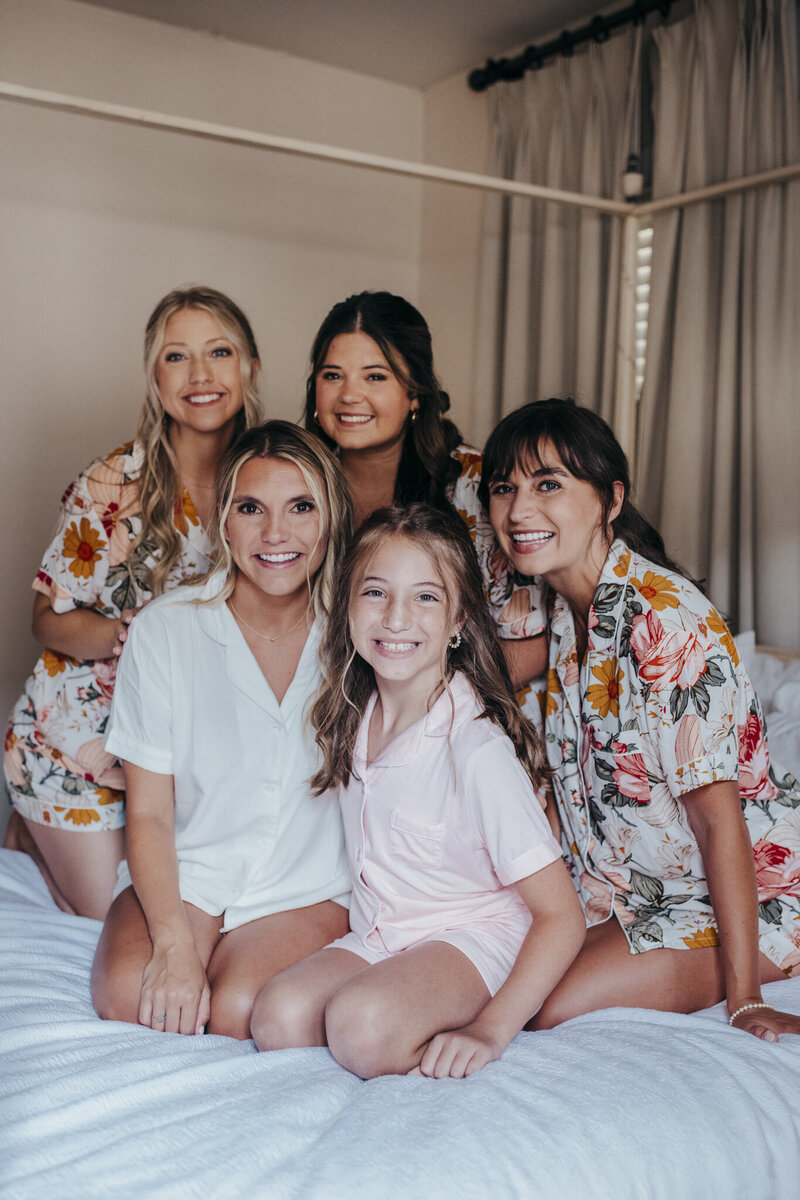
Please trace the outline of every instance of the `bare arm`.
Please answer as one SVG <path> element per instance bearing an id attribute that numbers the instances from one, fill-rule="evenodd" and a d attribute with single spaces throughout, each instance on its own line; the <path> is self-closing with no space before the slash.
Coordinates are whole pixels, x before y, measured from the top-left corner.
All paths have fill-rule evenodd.
<path id="1" fill-rule="evenodd" d="M 135 891 L 145 916 L 153 949 L 152 956 L 143 974 L 138 1022 L 158 1030 L 191 1034 L 201 1032 L 210 1015 L 209 989 L 203 964 L 197 954 L 185 907 L 180 895 L 174 827 L 174 777 L 151 772 L 126 761 L 124 767 L 127 800 L 126 817 L 127 859 Z M 162 1014 L 165 1020 L 155 1021 Z"/>
<path id="2" fill-rule="evenodd" d="M 762 1003 L 755 868 L 751 840 L 741 808 L 738 784 L 732 781 L 724 781 L 698 788 L 684 796 L 689 822 L 696 837 L 703 860 L 712 904 L 719 932 L 728 1011 L 732 1014 L 743 1005 Z M 736 1019 L 736 1026 L 766 1040 L 776 1040 L 780 1032 L 800 1033 L 800 1018 L 768 1009 L 754 1009 L 743 1013 Z"/>
<path id="3" fill-rule="evenodd" d="M 77 608 L 62 614 L 54 612 L 48 597 L 37 592 L 34 601 L 32 623 L 33 636 L 41 645 L 59 653 L 81 660 L 97 660 L 109 658 L 120 653 L 125 639 L 126 631 L 135 610 L 125 610 L 119 619 L 107 617 L 89 608 Z"/>
<path id="4" fill-rule="evenodd" d="M 498 1059 L 513 1038 L 540 1007 L 577 955 L 585 938 L 586 926 L 579 900 L 563 863 L 559 860 L 517 882 L 516 886 L 530 910 L 533 921 L 508 978 L 474 1021 L 459 1030 L 439 1034 L 431 1040 L 420 1062 L 419 1073 L 440 1078 L 448 1075 L 460 1078 L 474 1073 L 489 1062 Z"/>
<path id="5" fill-rule="evenodd" d="M 533 680 L 545 675 L 547 666 L 547 640 L 544 633 L 532 637 L 517 639 L 502 639 L 501 644 L 511 680 L 515 690 L 525 686 Z"/>

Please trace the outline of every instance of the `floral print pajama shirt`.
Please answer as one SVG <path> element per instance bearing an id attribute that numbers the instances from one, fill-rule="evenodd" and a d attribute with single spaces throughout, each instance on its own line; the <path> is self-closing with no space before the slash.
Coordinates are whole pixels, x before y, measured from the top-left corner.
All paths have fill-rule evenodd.
<path id="1" fill-rule="evenodd" d="M 103 749 L 103 736 L 110 709 L 117 659 L 81 661 L 45 648 L 12 713 L 5 744 L 4 766 L 12 803 L 25 818 L 50 827 L 89 832 L 117 828 L 124 824 L 124 783 L 120 763 Z M 134 545 L 141 530 L 138 481 L 144 457 L 140 444 L 130 443 L 93 463 L 72 483 L 63 496 L 57 528 L 32 586 L 48 597 L 56 614 L 83 607 L 117 619 L 125 608 L 139 608 L 150 599 L 155 546 L 147 540 Z M 177 503 L 174 520 L 181 539 L 181 552 L 168 577 L 166 588 L 209 568 L 211 546 L 187 491 Z"/>
<path id="2" fill-rule="evenodd" d="M 545 710 L 546 741 L 560 817 L 589 925 L 616 916 L 634 953 L 662 946 L 679 949 L 720 944 L 702 861 L 682 797 L 694 789 L 720 780 L 736 780 L 753 848 L 759 899 L 759 947 L 786 974 L 800 973 L 800 784 L 791 774 L 782 774 L 771 765 L 762 710 L 726 625 L 700 591 L 687 580 L 647 561 L 617 540 L 611 548 L 590 608 L 586 661 L 579 663 L 572 612 L 562 597 L 555 598 L 550 615 L 549 669 Z"/>

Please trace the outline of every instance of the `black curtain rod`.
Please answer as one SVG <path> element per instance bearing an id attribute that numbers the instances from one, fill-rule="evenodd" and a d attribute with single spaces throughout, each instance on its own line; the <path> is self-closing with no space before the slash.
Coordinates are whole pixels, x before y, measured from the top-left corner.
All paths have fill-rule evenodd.
<path id="1" fill-rule="evenodd" d="M 607 40 L 611 32 L 629 23 L 641 24 L 650 13 L 658 9 L 665 19 L 669 14 L 672 0 L 636 0 L 632 4 L 606 16 L 596 16 L 587 24 L 573 31 L 565 30 L 556 38 L 539 46 L 531 45 L 515 58 L 488 59 L 484 67 L 473 70 L 468 77 L 468 84 L 472 90 L 480 92 L 500 81 L 513 81 L 521 79 L 527 71 L 539 69 L 547 59 L 560 55 L 569 57 L 577 46 L 591 40 L 601 43 Z"/>

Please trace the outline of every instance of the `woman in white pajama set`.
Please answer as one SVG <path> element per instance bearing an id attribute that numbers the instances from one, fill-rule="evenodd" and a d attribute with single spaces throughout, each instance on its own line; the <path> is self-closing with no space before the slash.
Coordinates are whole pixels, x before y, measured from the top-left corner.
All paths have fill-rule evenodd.
<path id="1" fill-rule="evenodd" d="M 317 767 L 317 753 L 304 712 L 318 685 L 319 622 L 328 615 L 334 565 L 350 531 L 350 506 L 338 464 L 315 437 L 285 422 L 274 421 L 243 436 L 221 466 L 218 494 L 219 552 L 216 569 L 205 578 L 153 603 L 134 620 L 121 662 L 106 744 L 123 762 L 128 792 L 128 845 L 93 969 L 93 997 L 99 1015 L 170 1032 L 213 1032 L 248 1038 L 253 998 L 266 979 L 347 931 L 348 876 L 339 814 L 334 798 L 312 798 L 307 782 Z"/>

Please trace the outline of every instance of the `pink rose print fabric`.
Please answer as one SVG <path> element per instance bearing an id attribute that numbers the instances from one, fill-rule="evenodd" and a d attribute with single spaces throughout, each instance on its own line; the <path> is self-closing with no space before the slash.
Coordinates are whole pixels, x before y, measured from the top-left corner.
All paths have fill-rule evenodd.
<path id="1" fill-rule="evenodd" d="M 702 861 L 681 797 L 689 791 L 718 780 L 738 780 L 744 815 L 751 835 L 758 890 L 760 950 L 786 973 L 800 972 L 800 783 L 771 764 L 763 714 L 728 629 L 708 601 L 691 583 L 639 557 L 619 541 L 611 549 L 590 609 L 588 649 L 584 663 L 578 663 L 574 622 L 568 605 L 557 596 L 551 612 L 549 673 L 545 706 L 546 743 L 565 840 L 589 925 L 616 915 L 634 953 L 661 946 L 677 949 L 720 944 Z"/>
<path id="2" fill-rule="evenodd" d="M 114 688 L 116 658 L 84 662 L 44 649 L 12 713 L 5 741 L 4 767 L 12 803 L 27 819 L 56 828 L 90 831 L 118 828 L 124 824 L 124 783 L 120 763 L 103 749 L 103 738 Z M 151 573 L 155 560 L 155 546 L 147 540 L 136 544 L 141 528 L 138 481 L 144 457 L 141 445 L 130 443 L 93 463 L 68 487 L 62 499 L 58 523 L 32 587 L 48 597 L 55 612 L 64 613 L 84 606 L 116 619 L 125 608 L 139 608 L 151 598 Z M 175 522 L 181 541 L 181 553 L 168 578 L 167 588 L 209 568 L 211 545 L 187 492 L 176 509 Z"/>

